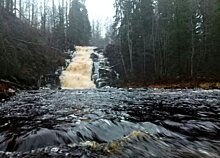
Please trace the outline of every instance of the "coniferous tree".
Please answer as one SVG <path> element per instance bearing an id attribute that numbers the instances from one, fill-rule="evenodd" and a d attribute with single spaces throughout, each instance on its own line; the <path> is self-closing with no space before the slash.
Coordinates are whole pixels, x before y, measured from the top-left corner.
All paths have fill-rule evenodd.
<path id="1" fill-rule="evenodd" d="M 73 0 L 69 13 L 69 25 L 68 34 L 68 38 L 71 44 L 82 45 L 88 45 L 91 33 L 91 27 L 89 22 L 87 10 L 84 4 L 80 2 L 77 0 Z"/>
<path id="2" fill-rule="evenodd" d="M 115 0 L 115 21 L 113 26 L 114 30 L 113 38 L 114 38 L 115 45 L 118 45 L 118 52 L 123 59 L 125 67 L 130 69 L 129 75 L 125 75 L 129 80 L 134 81 L 149 80 L 154 81 L 170 79 L 173 80 L 180 79 L 184 80 L 188 78 L 210 78 L 217 78 L 220 74 L 219 72 L 220 66 L 217 61 L 220 60 L 219 53 L 219 29 L 219 21 L 220 15 L 219 8 L 220 4 L 219 0 L 210 1 L 196 0 L 144 0 L 134 1 L 128 0 L 124 1 L 120 0 Z"/>

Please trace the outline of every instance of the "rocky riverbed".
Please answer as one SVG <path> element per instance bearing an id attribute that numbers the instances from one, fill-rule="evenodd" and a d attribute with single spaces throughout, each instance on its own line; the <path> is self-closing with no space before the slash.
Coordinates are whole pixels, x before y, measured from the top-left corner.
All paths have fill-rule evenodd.
<path id="1" fill-rule="evenodd" d="M 8 101 L 0 103 L 0 157 L 36 157 L 79 157 L 83 158 L 90 157 L 165 157 L 186 158 L 190 157 L 197 158 L 214 158 L 220 157 L 220 90 L 206 90 L 198 89 L 178 90 L 150 89 L 127 89 L 103 88 L 101 89 L 73 90 L 50 90 L 22 91 Z"/>

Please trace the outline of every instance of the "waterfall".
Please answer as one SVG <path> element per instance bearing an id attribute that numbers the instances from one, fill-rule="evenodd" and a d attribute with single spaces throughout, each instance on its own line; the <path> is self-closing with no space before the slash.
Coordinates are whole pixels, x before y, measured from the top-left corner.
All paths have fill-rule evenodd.
<path id="1" fill-rule="evenodd" d="M 91 81 L 92 69 L 93 62 L 90 56 L 93 52 L 94 47 L 84 47 L 78 46 L 76 47 L 76 51 L 74 54 L 73 58 L 71 62 L 68 66 L 66 70 L 62 72 L 62 74 L 60 77 L 61 85 L 62 89 L 87 89 L 94 88 L 96 87 L 92 80 Z"/>

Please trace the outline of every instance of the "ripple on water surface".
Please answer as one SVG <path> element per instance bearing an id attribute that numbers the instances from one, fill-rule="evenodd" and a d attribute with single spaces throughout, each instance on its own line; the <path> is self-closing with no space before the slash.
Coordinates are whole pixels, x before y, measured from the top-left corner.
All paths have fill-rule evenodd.
<path id="1" fill-rule="evenodd" d="M 7 102 L 0 104 L 0 113 L 1 117 L 0 124 L 0 157 L 23 157 L 27 156 L 32 157 L 168 157 L 205 157 L 220 157 L 220 99 L 220 90 L 174 90 L 152 89 L 121 89 L 111 88 L 109 89 L 73 90 L 67 90 L 53 91 L 49 90 L 31 91 L 22 92 Z"/>

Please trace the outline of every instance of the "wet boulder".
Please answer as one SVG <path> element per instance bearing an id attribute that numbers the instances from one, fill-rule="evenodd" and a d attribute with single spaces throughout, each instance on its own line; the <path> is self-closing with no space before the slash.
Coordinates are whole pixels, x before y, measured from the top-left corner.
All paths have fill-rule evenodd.
<path id="1" fill-rule="evenodd" d="M 39 87 L 42 88 L 57 89 L 58 87 L 58 90 L 60 86 L 60 82 L 59 77 L 61 73 L 61 72 L 62 71 L 58 70 L 53 74 L 49 74 L 42 76 L 41 77 L 39 83 Z"/>
<path id="2" fill-rule="evenodd" d="M 94 53 L 92 53 L 90 57 L 93 61 L 97 61 L 99 57 L 98 54 Z"/>
<path id="3" fill-rule="evenodd" d="M 95 47 L 94 52 L 101 53 L 105 52 L 104 51 L 104 49 L 102 48 L 96 48 Z"/>
<path id="4" fill-rule="evenodd" d="M 94 82 L 95 83 L 97 88 L 99 88 L 107 86 L 114 86 L 114 81 L 118 79 L 118 75 L 117 74 L 112 68 L 109 63 L 108 58 L 106 58 L 102 49 L 100 48 L 94 49 L 95 52 L 91 55 L 91 57 L 93 60 L 93 71 L 92 77 L 91 77 Z"/>

